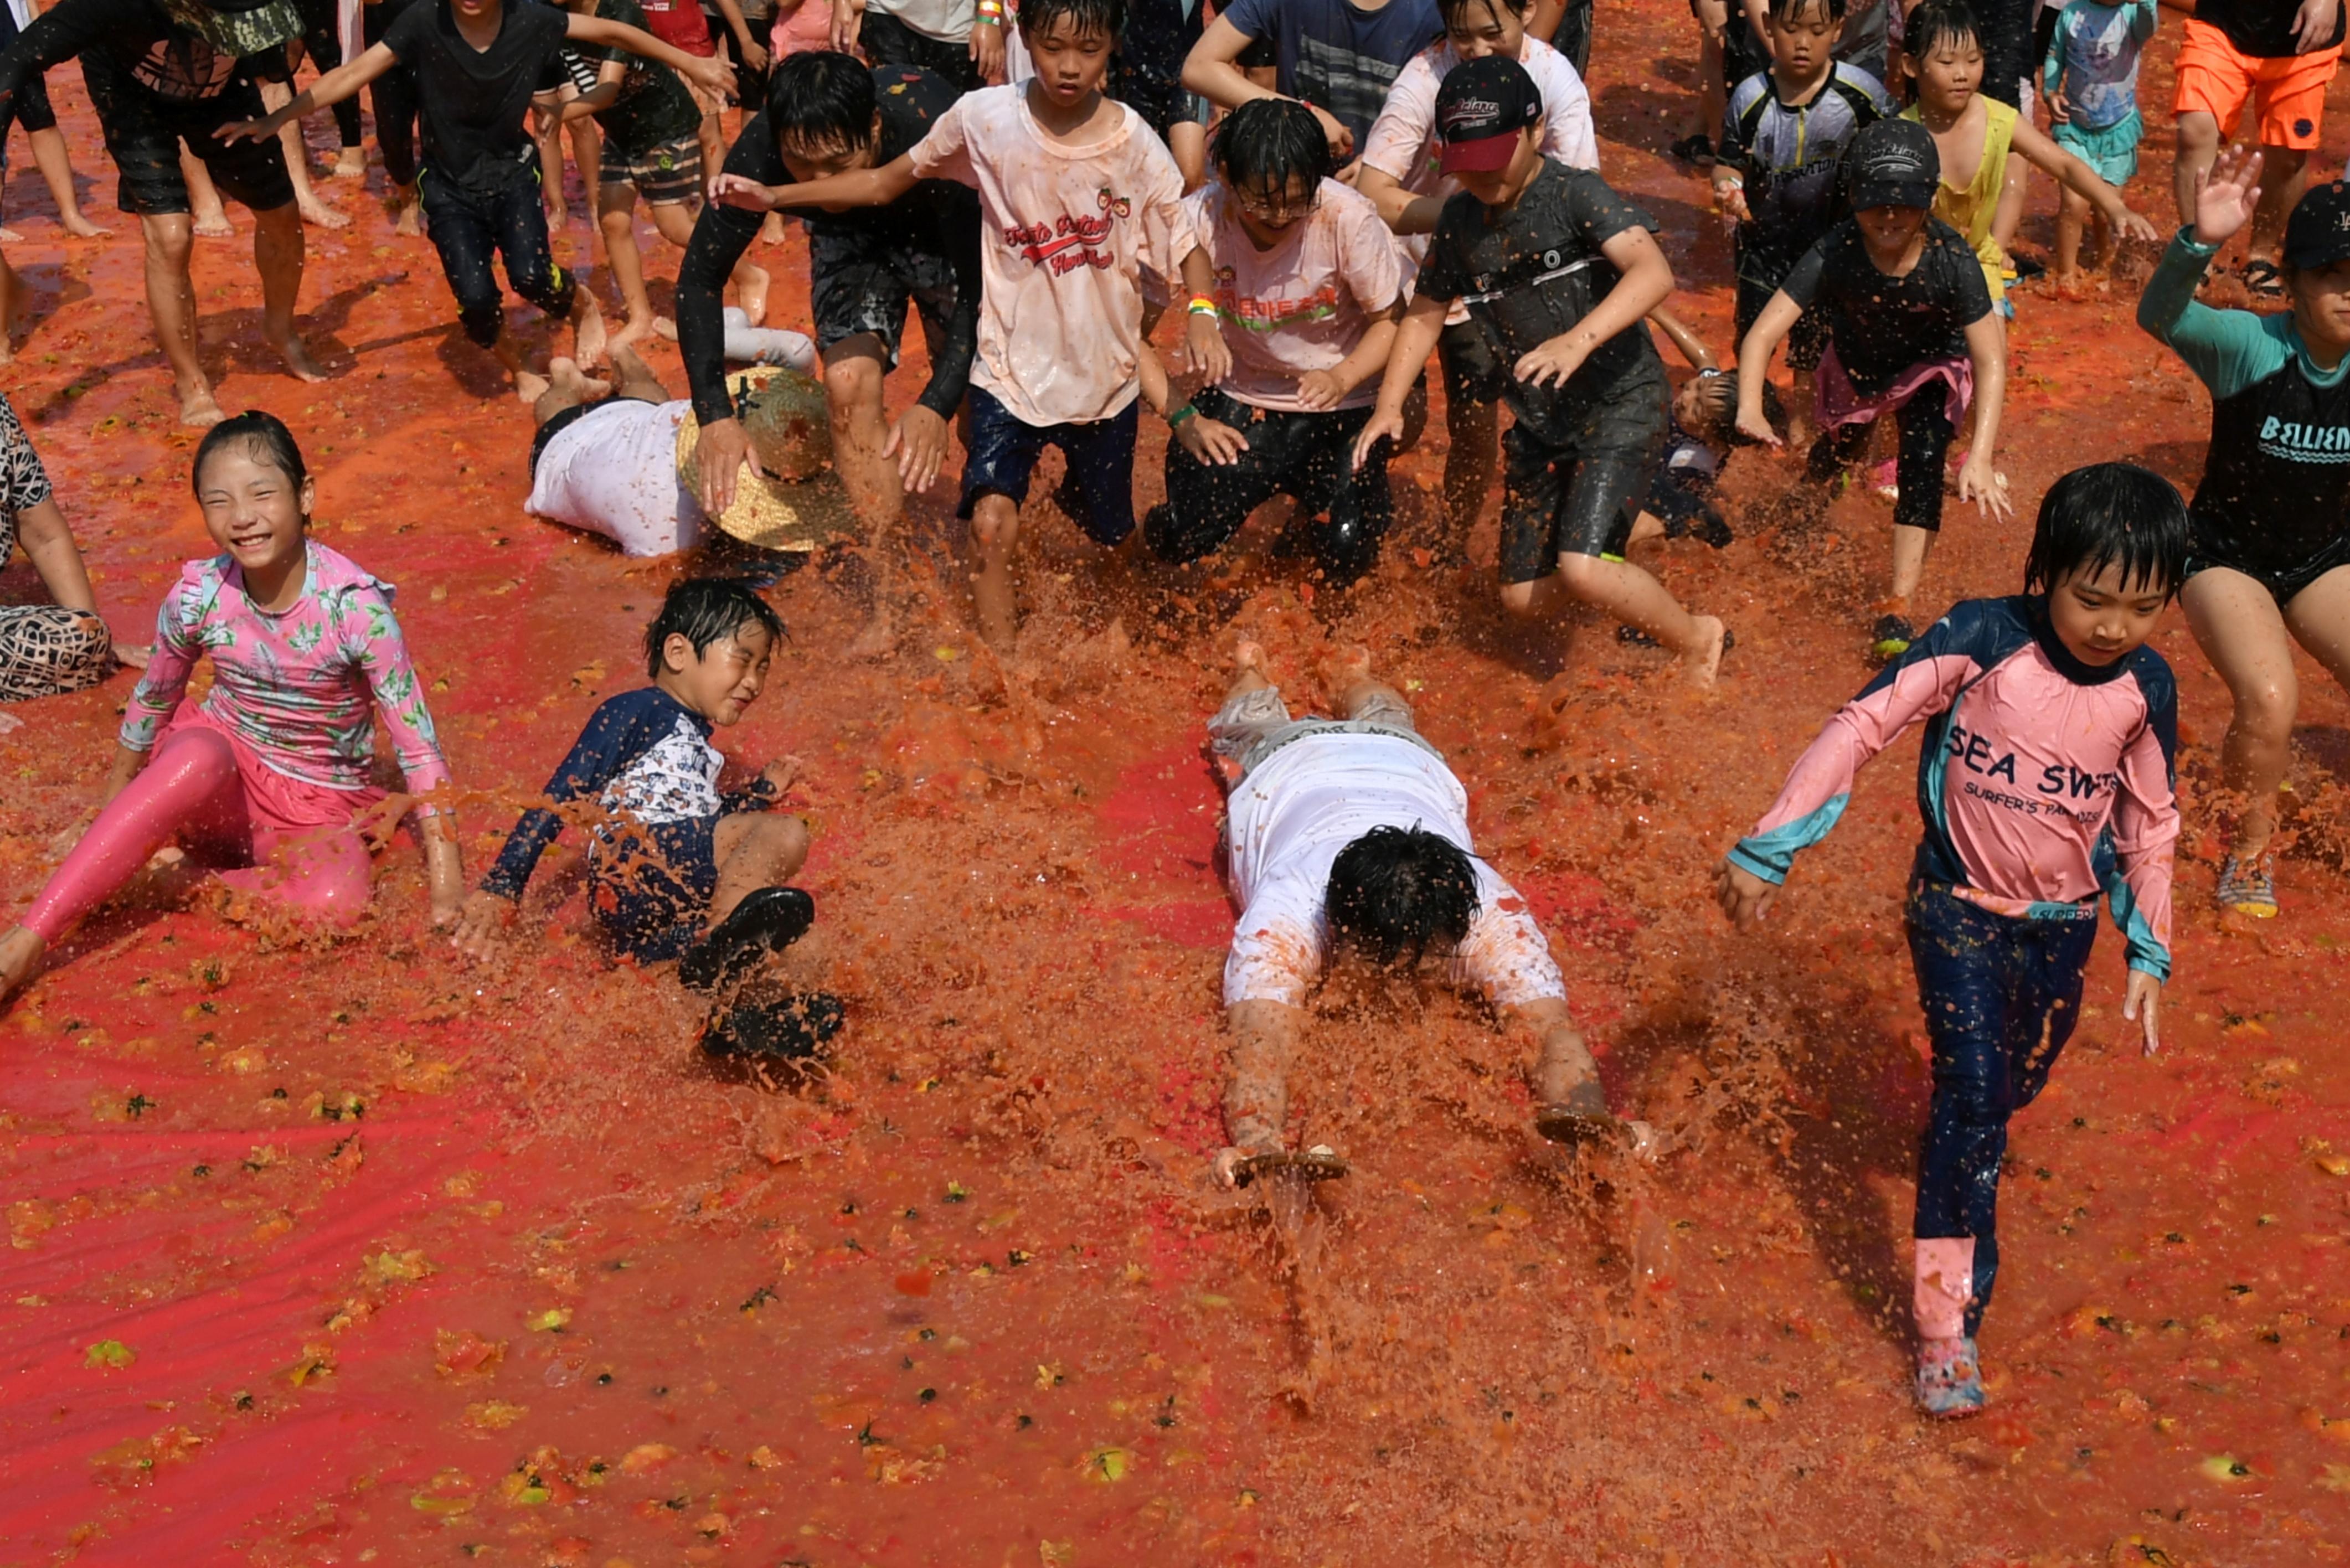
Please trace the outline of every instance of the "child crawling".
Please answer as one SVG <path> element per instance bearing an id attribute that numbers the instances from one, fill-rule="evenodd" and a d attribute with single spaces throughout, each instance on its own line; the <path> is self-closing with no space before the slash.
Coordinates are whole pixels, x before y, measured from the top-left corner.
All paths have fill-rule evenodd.
<path id="1" fill-rule="evenodd" d="M 747 584 L 732 579 L 693 579 L 673 585 L 643 639 L 651 685 L 609 698 L 598 708 L 545 789 L 554 806 L 592 797 L 606 814 L 591 828 L 588 859 L 589 906 L 597 922 L 618 952 L 641 962 L 678 960 L 680 980 L 691 989 L 717 992 L 743 979 L 759 960 L 800 940 L 816 917 L 809 894 L 784 884 L 805 862 L 809 840 L 804 818 L 768 811 L 795 776 L 796 761 L 778 758 L 742 789 L 719 790 L 724 758 L 709 742 L 713 727 L 735 724 L 763 691 L 784 622 Z M 466 901 L 454 942 L 477 960 L 492 957 L 540 857 L 563 830 L 555 810 L 536 806 L 525 814 L 479 888 Z M 805 1054 L 838 1027 L 839 1003 L 812 994 L 757 1017 L 737 1009 L 731 1035 L 723 1027 L 704 1036 L 713 1050 L 730 1037 L 754 1050 L 764 1039 L 788 1054 Z"/>
<path id="2" fill-rule="evenodd" d="M 451 817 L 429 795 L 450 778 L 391 602 L 392 587 L 308 535 L 314 485 L 291 431 L 275 417 L 256 410 L 214 424 L 196 450 L 192 485 L 218 556 L 188 563 L 161 608 L 151 662 L 128 704 L 103 810 L 16 927 L 0 936 L 0 1000 L 31 980 L 47 946 L 133 877 L 159 847 L 175 840 L 201 863 L 224 868 L 224 882 L 341 925 L 357 919 L 369 899 L 369 855 L 357 819 L 389 798 L 370 782 L 377 721 L 388 729 L 421 826 L 436 925 L 456 920 L 463 881 Z M 215 680 L 202 704 L 182 703 L 194 664 L 209 653 Z"/>

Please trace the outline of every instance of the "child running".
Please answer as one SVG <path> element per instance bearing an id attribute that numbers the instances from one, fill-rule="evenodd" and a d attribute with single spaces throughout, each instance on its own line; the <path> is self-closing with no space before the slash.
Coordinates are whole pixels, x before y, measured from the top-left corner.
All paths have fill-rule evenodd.
<path id="1" fill-rule="evenodd" d="M 1141 270 L 1182 279 L 1191 296 L 1187 333 L 1192 360 L 1212 385 L 1229 369 L 1206 255 L 1191 238 L 1181 205 L 1181 176 L 1167 150 L 1135 111 L 1101 95 L 1113 44 L 1125 20 L 1125 0 L 1027 0 L 1019 29 L 1036 72 L 1025 84 L 985 88 L 962 97 L 915 147 L 885 165 L 775 190 L 730 172 L 712 182 L 715 199 L 747 208 L 887 206 L 929 178 L 975 186 L 983 213 L 982 317 L 969 396 L 971 445 L 958 514 L 970 522 L 974 562 L 970 580 L 981 634 L 997 649 L 1009 649 L 1018 628 L 1011 565 L 1033 468 L 1046 445 L 1058 446 L 1066 464 L 1056 503 L 1097 544 L 1115 549 L 1135 534 L 1131 485 L 1142 341 Z"/>
<path id="2" fill-rule="evenodd" d="M 1435 99 L 1444 78 L 1463 62 L 1496 56 L 1519 61 L 1543 99 L 1541 152 L 1569 166 L 1598 171 L 1599 161 L 1587 89 L 1575 69 L 1560 53 L 1528 31 L 1532 0 L 1439 0 L 1445 36 L 1413 56 L 1399 74 L 1365 141 L 1357 183 L 1400 241 L 1407 263 L 1407 288 L 1427 252 L 1445 200 L 1460 188 L 1440 171 L 1443 143 L 1435 123 Z M 1444 491 L 1455 540 L 1464 540 L 1493 485 L 1502 385 L 1507 378 L 1464 308 L 1455 307 L 1438 343 L 1447 426 Z M 1424 416 L 1423 407 L 1414 414 L 1413 429 Z"/>
<path id="3" fill-rule="evenodd" d="M 1783 444 L 1765 417 L 1762 400 L 1773 355 L 1807 310 L 1818 308 L 1828 330 L 1816 386 L 1815 417 L 1820 431 L 1808 454 L 1808 478 L 1823 484 L 1864 455 L 1873 422 L 1890 413 L 1899 425 L 1898 492 L 1893 517 L 1890 587 L 1870 634 L 1874 658 L 1898 658 L 1915 635 L 1908 616 L 1942 520 L 1944 458 L 1970 401 L 1974 411 L 1971 447 L 1959 476 L 1959 496 L 2000 517 L 2012 510 L 1992 459 L 2004 396 L 2005 337 L 1992 309 L 1984 270 L 1960 235 L 1931 213 L 1939 164 L 1932 137 L 1911 120 L 1873 124 L 1855 139 L 1847 180 L 1855 214 L 1832 229 L 1791 271 L 1745 337 L 1740 352 L 1738 430 L 1773 447 Z"/>
<path id="4" fill-rule="evenodd" d="M 928 491 L 946 456 L 948 425 L 963 404 L 976 348 L 982 286 L 980 202 L 970 187 L 931 179 L 885 205 L 803 212 L 809 251 L 810 303 L 829 404 L 835 455 L 860 508 L 879 525 L 897 518 L 904 491 Z M 924 139 L 959 97 L 946 78 L 909 66 L 868 66 L 844 53 L 820 49 L 785 57 L 771 72 L 768 98 L 728 153 L 723 172 L 731 180 L 772 187 L 890 165 Z M 716 202 L 703 209 L 681 266 L 676 296 L 680 348 L 702 432 L 699 495 L 713 516 L 728 507 L 749 443 L 726 396 L 721 290 L 761 230 L 760 213 Z M 931 377 L 912 406 L 892 426 L 884 410 L 884 377 L 898 362 L 910 307 L 922 320 Z"/>
<path id="5" fill-rule="evenodd" d="M 2230 691 L 2234 708 L 2223 751 L 2225 784 L 2244 800 L 2215 895 L 2222 909 L 2263 919 L 2280 911 L 2267 848 L 2276 828 L 2299 695 L 2292 646 L 2296 641 L 2340 684 L 2350 688 L 2350 186 L 2338 182 L 2310 189 L 2286 220 L 2282 273 L 2292 309 L 2273 316 L 2200 306 L 2194 296 L 2215 254 L 2252 220 L 2260 202 L 2261 151 L 2229 148 L 2198 185 L 2196 223 L 2175 238 L 2147 286 L 2137 317 L 2144 329 L 2175 350 L 2209 389 L 2213 407 L 2206 467 L 2191 504 L 2192 551 L 2180 597 L 2196 639 Z"/>
<path id="6" fill-rule="evenodd" d="M 609 340 L 615 345 L 634 344 L 653 332 L 674 336 L 674 322 L 655 316 L 645 283 L 643 261 L 637 244 L 635 212 L 639 197 L 650 209 L 656 230 L 681 251 L 688 245 L 703 200 L 704 168 L 700 109 L 677 74 L 617 47 L 601 50 L 593 83 L 560 110 L 564 123 L 593 114 L 601 134 L 597 213 L 607 256 L 626 312 L 626 323 Z M 764 325 L 769 275 L 745 257 L 735 261 L 731 277 L 751 326 Z M 647 16 L 636 0 L 567 0 L 568 11 L 644 30 Z"/>
<path id="7" fill-rule="evenodd" d="M 2126 205 L 2118 192 L 2079 158 L 2051 141 L 2013 107 L 1978 90 L 1982 81 L 1984 54 L 1976 16 L 1962 0 L 1923 0 L 1908 16 L 1903 36 L 1904 61 L 1915 85 L 1916 99 L 1903 114 L 1925 126 L 1933 136 L 1942 162 L 1934 213 L 1961 234 L 1981 261 L 1993 304 L 2003 318 L 2012 314 L 2005 296 L 2006 237 L 1992 232 L 2006 183 L 2008 153 L 2019 153 L 2094 209 L 2112 232 L 2151 242 L 2158 237 L 2148 220 Z"/>
<path id="8" fill-rule="evenodd" d="M 1866 71 L 1835 59 L 1831 53 L 1845 15 L 1846 0 L 1772 0 L 1767 36 L 1773 60 L 1769 69 L 1734 85 L 1731 91 L 1712 178 L 1717 205 L 1736 223 L 1733 239 L 1736 280 L 1734 333 L 1742 341 L 1794 265 L 1844 213 L 1836 187 L 1844 153 L 1860 130 L 1894 111 L 1881 84 Z M 1815 309 L 1799 317 L 1788 338 L 1787 363 L 1794 376 L 1794 442 L 1806 439 L 1814 378 L 1825 340 L 1825 325 Z"/>
<path id="9" fill-rule="evenodd" d="M 1466 306 L 1498 364 L 1510 368 L 1504 391 L 1517 420 L 1504 439 L 1505 490 L 1499 566 L 1503 606 L 1519 616 L 1547 616 L 1571 599 L 1593 604 L 1675 653 L 1693 683 L 1712 685 L 1728 635 L 1720 618 L 1690 615 L 1655 577 L 1620 558 L 1633 507 L 1645 493 L 1666 431 L 1667 380 L 1643 317 L 1670 296 L 1673 274 L 1650 233 L 1654 222 L 1591 173 L 1541 153 L 1542 100 L 1521 64 L 1496 55 L 1456 67 L 1437 94 L 1436 119 L 1445 141 L 1441 171 L 1463 188 L 1447 202 L 1381 385 L 1376 410 L 1356 440 L 1356 465 L 1371 461 L 1378 442 L 1403 435 L 1406 402 L 1456 300 Z"/>
<path id="10" fill-rule="evenodd" d="M 1930 1120 L 1921 1143 L 1915 1213 L 1916 1400 L 1923 1413 L 1946 1419 L 1976 1414 L 1986 1403 L 1975 1342 L 1997 1275 L 1996 1202 L 2010 1118 L 2036 1096 L 2077 1023 L 2101 889 L 2127 943 L 2126 1018 L 2140 1022 L 2147 1054 L 2156 1051 L 2160 988 L 2169 976 L 2177 695 L 2168 665 L 2145 643 L 2185 572 L 2189 527 L 2185 506 L 2168 482 L 2137 466 L 2106 462 L 2067 473 L 2045 495 L 2025 568 L 2024 596 L 1960 602 L 1835 717 L 1794 768 L 1776 803 L 1718 869 L 1723 912 L 1743 931 L 1764 919 L 1799 851 L 1823 839 L 1846 810 L 1858 769 L 1916 722 L 1927 722 L 1917 787 L 1926 829 L 1910 876 L 1905 919 L 1933 1056 Z"/>
<path id="11" fill-rule="evenodd" d="M 672 586 L 643 640 L 651 685 L 605 700 L 547 783 L 545 797 L 556 807 L 592 798 L 602 814 L 593 824 L 588 854 L 588 903 L 597 923 L 619 953 L 641 963 L 678 959 L 681 982 L 704 992 L 730 985 L 761 957 L 795 942 L 814 922 L 814 900 L 785 883 L 806 859 L 809 839 L 805 820 L 768 810 L 790 785 L 798 764 L 778 758 L 745 786 L 723 792 L 717 785 L 726 759 L 709 742 L 714 727 L 736 724 L 764 689 L 775 645 L 785 635 L 781 618 L 746 583 L 728 579 L 690 579 Z M 538 860 L 565 826 L 554 810 L 536 806 L 523 815 L 479 889 L 466 899 L 454 943 L 477 960 L 494 956 Z"/>
<path id="12" fill-rule="evenodd" d="M 151 664 L 129 702 L 103 809 L 17 925 L 0 937 L 0 1000 L 32 978 L 47 948 L 135 875 L 157 848 L 175 839 L 197 859 L 229 869 L 221 879 L 238 892 L 271 896 L 338 926 L 357 920 L 369 900 L 369 854 L 358 823 L 389 798 L 370 782 L 377 722 L 384 724 L 411 796 L 428 867 L 433 924 L 454 922 L 464 893 L 452 818 L 429 797 L 450 778 L 392 605 L 392 588 L 308 535 L 314 485 L 291 432 L 275 416 L 255 410 L 216 423 L 197 448 L 192 484 L 218 556 L 188 564 L 161 607 Z M 193 668 L 209 652 L 215 675 L 210 694 L 197 708 L 181 702 Z"/>
<path id="13" fill-rule="evenodd" d="M 2078 158 L 2102 180 L 2117 190 L 2136 175 L 2144 125 L 2136 98 L 2140 54 L 2158 28 L 2158 0 L 2071 0 L 2057 18 L 2042 80 L 2054 124 L 2053 138 L 2058 147 Z M 2057 225 L 2055 283 L 2061 291 L 2077 295 L 2082 286 L 2081 244 L 2085 224 L 2093 215 L 2087 197 L 2067 187 L 2063 192 Z M 2096 249 L 2101 265 L 2110 266 L 2117 254 L 2118 236 L 2106 214 L 2094 213 Z"/>
<path id="14" fill-rule="evenodd" d="M 562 83 L 561 50 L 567 40 L 625 51 L 676 70 L 715 93 L 732 89 L 732 68 L 720 59 L 690 55 L 634 26 L 523 0 L 435 0 L 410 5 L 359 57 L 326 73 L 286 105 L 264 118 L 220 129 L 223 141 L 270 140 L 283 124 L 340 101 L 399 67 L 414 71 L 422 133 L 423 167 L 419 177 L 423 214 L 469 339 L 495 355 L 526 405 L 548 389 L 546 379 L 526 368 L 523 348 L 504 331 L 502 298 L 491 264 L 494 254 L 503 261 L 510 286 L 550 318 L 572 323 L 575 359 L 591 365 L 604 358 L 605 329 L 592 290 L 553 259 L 544 205 L 540 159 L 527 122 L 533 99 Z"/>
<path id="15" fill-rule="evenodd" d="M 1348 462 L 1353 440 L 1367 421 L 1395 333 L 1401 275 L 1392 240 L 1370 201 L 1331 177 L 1326 137 L 1308 109 L 1293 100 L 1268 98 L 1244 103 L 1222 120 L 1213 145 L 1219 178 L 1186 200 L 1188 213 L 1214 269 L 1215 305 L 1233 335 L 1233 370 L 1222 386 L 1206 387 L 1168 416 L 1174 435 L 1164 453 L 1167 499 L 1144 518 L 1145 540 L 1162 561 L 1191 562 L 1222 547 L 1277 493 L 1297 498 L 1295 519 L 1310 532 L 1312 554 L 1331 586 L 1349 586 L 1372 566 L 1392 514 L 1385 455 L 1358 468 Z"/>

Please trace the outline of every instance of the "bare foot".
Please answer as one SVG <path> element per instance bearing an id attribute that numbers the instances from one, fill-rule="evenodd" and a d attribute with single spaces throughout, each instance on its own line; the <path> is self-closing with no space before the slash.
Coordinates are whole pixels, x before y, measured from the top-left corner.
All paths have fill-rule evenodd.
<path id="1" fill-rule="evenodd" d="M 654 320 L 650 317 L 641 317 L 631 316 L 618 331 L 610 334 L 607 341 L 608 351 L 617 351 L 627 348 L 650 335 L 654 329 Z"/>
<path id="2" fill-rule="evenodd" d="M 336 179 L 363 178 L 367 170 L 364 147 L 346 147 L 341 149 L 338 159 L 330 171 L 330 177 Z"/>
<path id="3" fill-rule="evenodd" d="M 747 317 L 750 325 L 755 327 L 764 326 L 768 301 L 770 275 L 764 269 L 745 264 L 738 268 L 737 303 Z"/>
<path id="4" fill-rule="evenodd" d="M 1702 690 L 1711 689 L 1715 683 L 1727 637 L 1727 628 L 1719 618 L 1701 616 L 1693 618 L 1702 638 L 1697 649 L 1681 656 L 1684 675 L 1693 686 Z"/>
<path id="5" fill-rule="evenodd" d="M 586 376 L 576 361 L 565 357 L 556 357 L 550 361 L 548 380 L 553 388 L 576 396 L 582 401 L 592 401 L 609 395 L 612 389 L 609 381 Z"/>
<path id="6" fill-rule="evenodd" d="M 1334 700 L 1356 686 L 1370 679 L 1371 654 L 1367 648 L 1357 644 L 1331 650 L 1324 659 L 1321 674 L 1326 689 Z"/>
<path id="7" fill-rule="evenodd" d="M 125 645 L 117 643 L 113 649 L 113 655 L 118 664 L 125 668 L 144 670 L 151 660 L 152 645 Z"/>
<path id="8" fill-rule="evenodd" d="M 38 934 L 21 925 L 16 925 L 0 936 L 0 1002 L 4 1002 L 22 989 L 37 972 L 46 944 Z"/>
<path id="9" fill-rule="evenodd" d="M 183 389 L 180 392 L 182 422 L 185 425 L 199 428 L 210 427 L 222 421 L 225 417 L 209 385 L 201 385 L 192 389 Z"/>
<path id="10" fill-rule="evenodd" d="M 315 199 L 299 204 L 300 216 L 305 223 L 326 229 L 338 230 L 348 227 L 351 221 L 348 215 Z"/>
<path id="11" fill-rule="evenodd" d="M 764 243 L 770 244 L 781 244 L 785 239 L 784 220 L 781 213 L 770 212 L 764 221 L 760 237 Z"/>
<path id="12" fill-rule="evenodd" d="M 567 209 L 562 202 L 550 201 L 547 204 L 547 221 L 551 230 L 559 230 L 567 225 L 568 218 Z"/>
<path id="13" fill-rule="evenodd" d="M 657 315 L 652 321 L 652 328 L 655 335 L 671 341 L 676 341 L 678 336 L 676 325 L 672 318 Z"/>
<path id="14" fill-rule="evenodd" d="M 573 321 L 575 331 L 574 357 L 581 366 L 594 366 L 604 362 L 608 357 L 608 333 L 602 312 L 584 286 L 577 293 Z"/>
<path id="15" fill-rule="evenodd" d="M 60 224 L 68 235 L 78 238 L 93 238 L 108 236 L 113 232 L 110 228 L 97 224 L 78 211 L 72 211 L 60 215 Z"/>
<path id="16" fill-rule="evenodd" d="M 283 359 L 289 374 L 300 380 L 310 383 L 323 382 L 329 379 L 329 373 L 314 360 L 298 334 L 290 334 L 285 339 L 273 343 Z"/>
<path id="17" fill-rule="evenodd" d="M 1235 670 L 1250 670 L 1267 680 L 1271 679 L 1266 652 L 1262 644 L 1251 639 L 1243 639 L 1236 644 L 1232 655 Z"/>
<path id="18" fill-rule="evenodd" d="M 192 221 L 192 233 L 199 237 L 214 238 L 233 237 L 234 231 L 224 211 L 216 208 L 211 212 L 194 214 Z"/>
<path id="19" fill-rule="evenodd" d="M 411 189 L 403 192 L 396 192 L 389 205 L 394 218 L 393 232 L 397 236 L 418 237 L 421 235 L 421 203 Z"/>
<path id="20" fill-rule="evenodd" d="M 526 405 L 533 405 L 550 390 L 550 383 L 546 379 L 526 369 L 517 369 L 515 373 L 515 389 L 516 397 Z"/>

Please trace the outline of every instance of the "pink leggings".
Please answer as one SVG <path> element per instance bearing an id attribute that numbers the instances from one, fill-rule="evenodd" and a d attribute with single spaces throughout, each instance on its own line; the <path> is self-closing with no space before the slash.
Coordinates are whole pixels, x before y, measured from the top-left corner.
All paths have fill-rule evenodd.
<path id="1" fill-rule="evenodd" d="M 222 879 L 241 890 L 269 894 L 341 926 L 358 919 L 369 898 L 369 853 L 358 832 L 348 825 L 290 828 L 256 826 L 256 811 L 240 774 L 238 753 L 227 737 L 207 725 L 191 722 L 166 732 L 147 767 L 107 806 L 46 886 L 21 922 L 49 943 L 129 881 L 158 848 L 177 838 L 196 858 L 233 868 Z"/>

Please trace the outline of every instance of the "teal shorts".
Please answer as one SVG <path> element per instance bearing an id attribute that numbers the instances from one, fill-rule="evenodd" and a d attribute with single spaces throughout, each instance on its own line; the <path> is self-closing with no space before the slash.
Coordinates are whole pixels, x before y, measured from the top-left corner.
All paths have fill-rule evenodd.
<path id="1" fill-rule="evenodd" d="M 2069 122 L 2054 127 L 2054 139 L 2057 145 L 2079 158 L 2106 182 L 2119 189 L 2134 177 L 2138 166 L 2138 149 L 2143 132 L 2143 120 L 2135 108 L 2121 120 L 2103 130 L 2086 130 Z"/>

